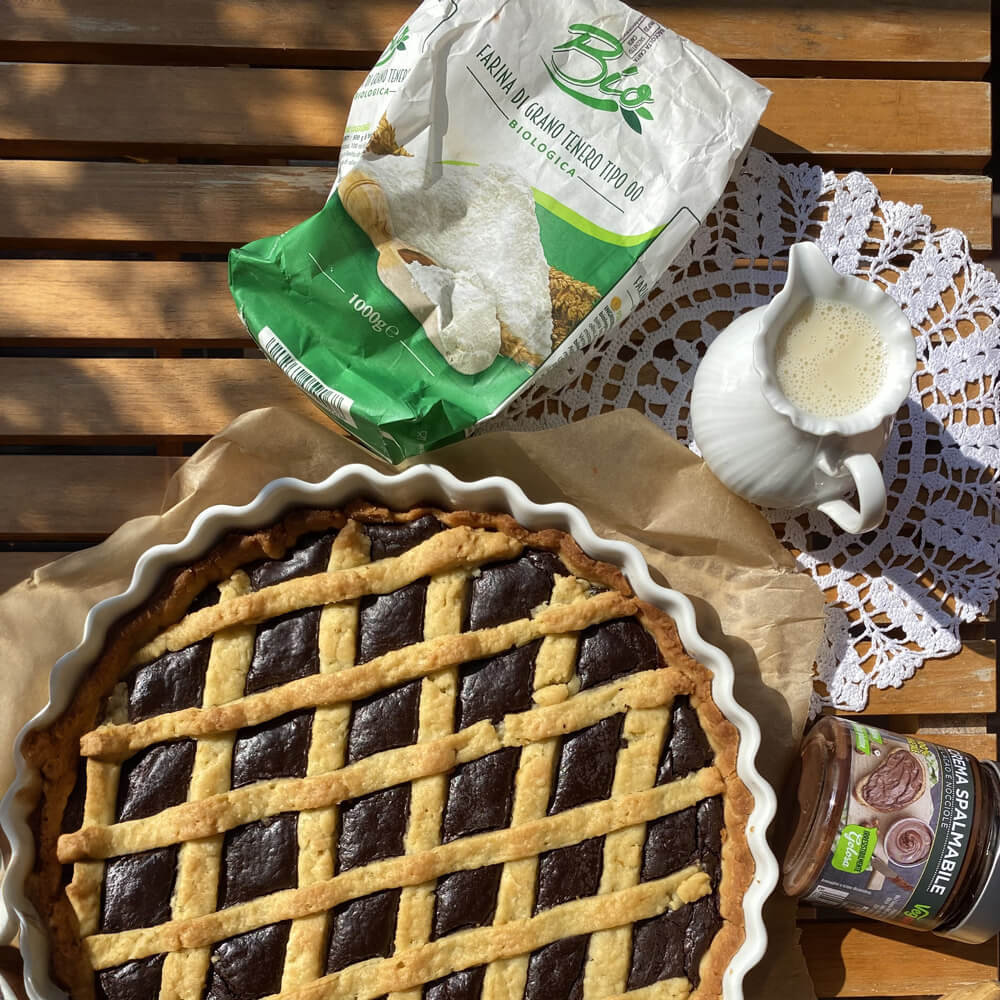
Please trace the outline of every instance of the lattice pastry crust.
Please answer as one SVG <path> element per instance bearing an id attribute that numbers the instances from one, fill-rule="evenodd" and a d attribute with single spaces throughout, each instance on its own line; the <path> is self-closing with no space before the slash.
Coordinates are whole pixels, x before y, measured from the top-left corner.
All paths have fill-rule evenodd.
<path id="1" fill-rule="evenodd" d="M 712 702 L 709 672 L 685 654 L 669 616 L 636 598 L 619 570 L 588 558 L 568 535 L 554 530 L 530 533 L 507 516 L 419 508 L 400 513 L 359 501 L 342 510 L 298 510 L 267 530 L 227 536 L 204 560 L 174 573 L 152 601 L 119 625 L 64 716 L 25 748 L 44 778 L 35 820 L 39 852 L 30 890 L 52 933 L 54 974 L 78 998 L 181 1000 L 371 998 L 410 1000 L 717 997 L 724 969 L 743 939 L 742 898 L 753 872 L 744 830 L 752 799 L 736 774 L 737 732 Z"/>

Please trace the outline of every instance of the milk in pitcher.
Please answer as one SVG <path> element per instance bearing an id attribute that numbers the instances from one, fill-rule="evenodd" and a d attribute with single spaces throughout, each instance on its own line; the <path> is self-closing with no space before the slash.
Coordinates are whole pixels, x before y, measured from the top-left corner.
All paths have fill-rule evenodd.
<path id="1" fill-rule="evenodd" d="M 886 345 L 875 324 L 864 312 L 846 303 L 823 299 L 806 299 L 781 331 L 775 346 L 775 374 L 781 391 L 794 406 L 820 417 L 840 418 L 861 410 L 877 396 L 885 380 L 887 364 Z"/>

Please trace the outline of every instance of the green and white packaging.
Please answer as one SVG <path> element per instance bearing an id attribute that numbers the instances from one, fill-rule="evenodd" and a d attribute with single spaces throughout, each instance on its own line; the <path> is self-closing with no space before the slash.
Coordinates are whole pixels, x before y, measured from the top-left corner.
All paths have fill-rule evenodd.
<path id="1" fill-rule="evenodd" d="M 636 307 L 716 202 L 749 143 L 770 94 L 731 66 L 616 0 L 425 0 L 392 40 L 354 99 L 343 140 L 337 183 L 322 211 L 286 233 L 254 242 L 230 254 L 230 286 L 243 320 L 258 345 L 329 415 L 379 455 L 395 462 L 459 438 L 527 387 L 540 368 L 618 324 Z"/>

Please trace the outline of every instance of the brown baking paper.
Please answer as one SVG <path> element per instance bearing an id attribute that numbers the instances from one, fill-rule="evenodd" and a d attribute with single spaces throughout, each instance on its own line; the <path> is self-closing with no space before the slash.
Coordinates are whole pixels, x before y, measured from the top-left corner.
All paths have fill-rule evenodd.
<path id="1" fill-rule="evenodd" d="M 758 510 L 729 493 L 708 471 L 703 462 L 638 413 L 624 409 L 545 432 L 485 434 L 442 449 L 427 457 L 466 481 L 493 474 L 509 477 L 535 502 L 567 501 L 581 508 L 599 535 L 633 542 L 646 557 L 655 578 L 689 595 L 695 601 L 701 634 L 727 651 L 736 666 L 736 697 L 758 718 L 764 737 L 758 768 L 778 788 L 801 736 L 809 706 L 812 666 L 822 629 L 823 597 L 811 578 L 796 570 L 793 558 L 778 542 Z M 248 503 L 269 480 L 285 475 L 318 482 L 346 463 L 360 462 L 384 472 L 392 469 L 325 425 L 277 408 L 246 413 L 205 445 L 172 477 L 160 513 L 129 521 L 100 545 L 45 566 L 0 598 L 0 675 L 10 710 L 0 720 L 0 745 L 10 745 L 21 726 L 46 703 L 49 671 L 55 660 L 79 642 L 86 613 L 95 602 L 124 590 L 138 556 L 153 544 L 181 540 L 195 516 L 208 505 Z M 746 997 L 808 1000 L 814 995 L 797 942 L 793 903 L 778 894 L 768 906 L 769 954 L 747 982 Z M 12 760 L 2 761 L 0 783 L 5 788 L 13 776 Z"/>

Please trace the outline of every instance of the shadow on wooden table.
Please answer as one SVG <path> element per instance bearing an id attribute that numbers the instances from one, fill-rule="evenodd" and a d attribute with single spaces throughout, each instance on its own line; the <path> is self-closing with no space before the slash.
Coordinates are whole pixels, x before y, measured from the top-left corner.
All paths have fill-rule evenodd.
<path id="1" fill-rule="evenodd" d="M 928 969 L 939 959 L 945 962 L 953 977 L 950 982 L 940 982 L 940 990 L 946 992 L 963 986 L 981 982 L 995 974 L 996 939 L 979 945 L 962 945 L 927 932 L 919 932 L 873 921 L 864 921 L 859 924 L 846 920 L 804 922 L 801 929 L 804 948 L 810 957 L 809 968 L 818 997 L 859 994 L 859 984 L 864 984 L 863 992 L 873 996 L 886 994 L 885 974 L 890 973 L 892 991 L 914 995 L 925 995 Z M 863 951 L 850 944 L 849 937 L 858 934 L 862 925 L 868 942 Z M 913 985 L 904 989 L 907 968 L 912 969 Z M 843 958 L 845 951 L 851 954 L 851 967 L 848 975 Z M 885 945 L 879 948 L 873 939 Z"/>
<path id="2" fill-rule="evenodd" d="M 996 567 L 991 565 L 987 540 L 978 549 L 984 556 L 977 561 L 975 539 L 991 531 L 990 521 L 996 472 L 969 456 L 974 424 L 962 442 L 925 405 L 947 406 L 953 415 L 951 427 L 959 433 L 967 426 L 957 414 L 966 396 L 950 397 L 931 386 L 922 390 L 921 400 L 909 399 L 902 406 L 892 433 L 900 438 L 894 470 L 883 463 L 890 513 L 899 503 L 909 504 L 901 532 L 894 538 L 876 530 L 859 536 L 837 568 L 858 578 L 884 579 L 893 587 L 895 597 L 936 629 L 958 633 L 959 617 L 949 596 L 960 592 L 988 606 L 987 592 L 995 585 Z M 844 660 L 849 646 L 866 639 L 860 620 L 835 637 L 834 658 Z M 823 561 L 821 538 L 810 543 L 810 553 Z M 887 631 L 889 639 L 906 639 L 902 625 Z M 872 648 L 868 655 L 880 652 Z"/>
<path id="3" fill-rule="evenodd" d="M 15 947 L 1 947 L 0 952 L 0 975 L 13 990 L 18 1000 L 27 1000 L 27 995 L 24 991 L 23 982 L 23 966 L 20 953 Z"/>

